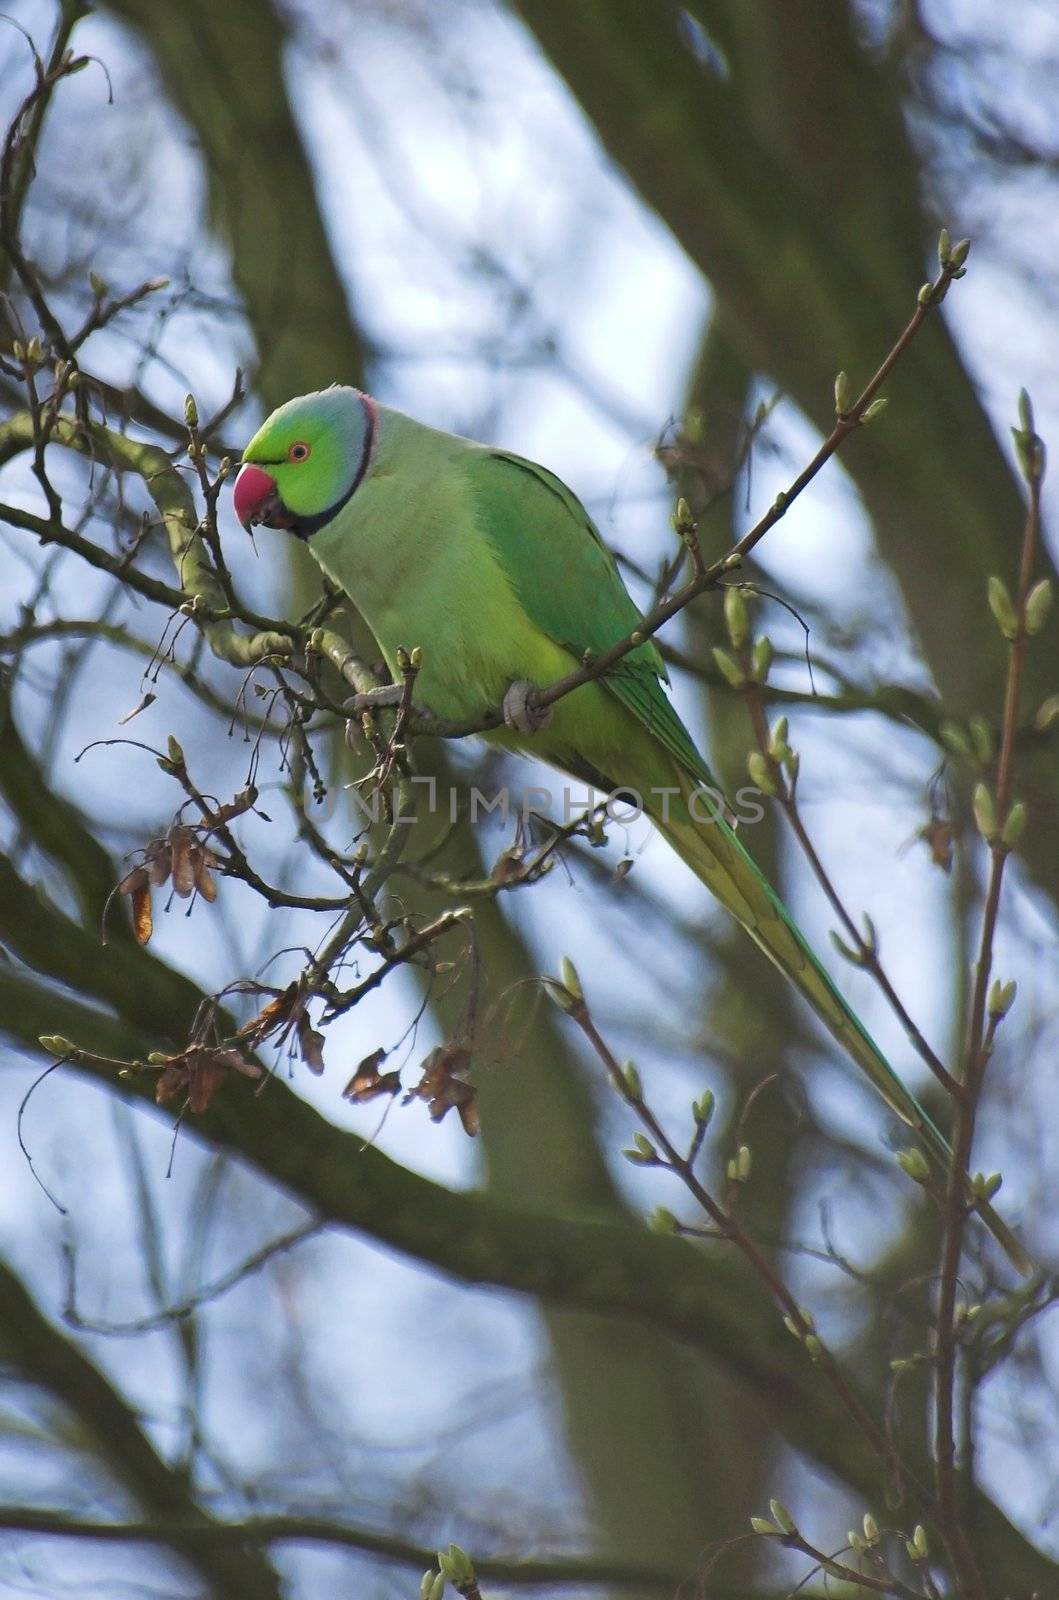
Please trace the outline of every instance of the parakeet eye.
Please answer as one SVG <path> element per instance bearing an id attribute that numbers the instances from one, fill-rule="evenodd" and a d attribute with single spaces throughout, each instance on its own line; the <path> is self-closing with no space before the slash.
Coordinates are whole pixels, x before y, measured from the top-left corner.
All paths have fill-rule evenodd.
<path id="1" fill-rule="evenodd" d="M 299 463 L 305 461 L 311 455 L 311 447 L 309 443 L 303 441 L 299 441 L 292 444 L 289 448 L 287 455 L 290 462 L 295 463 Z"/>

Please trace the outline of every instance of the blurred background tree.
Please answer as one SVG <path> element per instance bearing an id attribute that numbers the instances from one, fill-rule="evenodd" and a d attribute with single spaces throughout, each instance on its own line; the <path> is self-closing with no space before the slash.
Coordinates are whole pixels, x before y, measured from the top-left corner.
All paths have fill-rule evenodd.
<path id="1" fill-rule="evenodd" d="M 972 266 L 887 382 L 888 413 L 856 438 L 757 552 L 748 577 L 797 608 L 811 632 L 772 600 L 754 610 L 777 652 L 765 700 L 791 717 L 804 815 L 849 908 L 870 910 L 890 977 L 939 1054 L 957 1059 L 986 873 L 967 798 L 995 757 L 1007 651 L 984 603 L 991 573 L 1013 585 L 1025 508 L 1006 430 L 1026 383 L 1044 436 L 1056 430 L 1056 19 L 1046 4 L 889 0 L 518 1 L 342 0 L 342 4 L 123 0 L 98 8 L 18 4 L 0 35 L 4 125 L 33 94 L 5 170 L 3 243 L 0 985 L 6 1147 L 0 1344 L 9 1379 L 1 1413 L 0 1594 L 412 1595 L 431 1549 L 454 1539 L 474 1552 L 486 1592 L 779 1594 L 825 1583 L 806 1553 L 742 1535 L 778 1494 L 816 1549 L 837 1550 L 865 1512 L 906 1533 L 929 1516 L 856 1426 L 731 1247 L 648 1234 L 645 1213 L 682 1204 L 673 1181 L 620 1160 L 634 1122 L 535 980 L 571 951 L 609 1045 L 637 1060 L 651 1104 L 677 1127 L 707 1085 L 719 1101 L 704 1164 L 716 1186 L 740 1143 L 754 1159 L 738 1210 L 914 1477 L 931 1481 L 930 1331 L 940 1226 L 893 1162 L 891 1120 L 657 839 L 612 825 L 606 851 L 576 839 L 546 878 L 508 894 L 489 876 L 512 831 L 459 814 L 389 887 L 391 910 L 419 928 L 464 903 L 474 915 L 429 968 L 401 967 L 326 1031 L 324 1076 L 265 1045 L 266 1089 L 235 1078 L 173 1135 L 173 1104 L 152 1111 L 156 1080 L 82 1057 L 40 1084 L 42 1033 L 119 1062 L 184 1047 L 204 997 L 249 978 L 283 989 L 324 935 L 309 901 L 335 895 L 328 855 L 352 852 L 360 823 L 346 784 L 365 770 L 322 719 L 301 739 L 287 728 L 283 664 L 252 672 L 232 628 L 169 616 L 196 574 L 171 556 L 195 525 L 184 394 L 195 393 L 213 470 L 283 398 L 335 381 L 358 383 L 420 418 L 545 460 L 584 498 L 645 605 L 674 550 L 669 518 L 678 491 L 690 501 L 711 559 L 752 524 L 832 427 L 836 370 L 866 381 L 909 318 L 941 222 L 974 240 Z M 988 1595 L 1047 1594 L 1056 1582 L 1055 1345 L 1044 1273 L 1022 1290 L 973 1234 L 960 1293 L 988 1310 L 968 1324 L 959 1385 L 963 1512 Z M 988 1078 L 974 1166 L 1005 1172 L 1004 1203 L 1044 1267 L 1053 1260 L 1056 831 L 1055 652 L 1048 635 L 1027 655 L 1018 788 L 1031 810 L 997 940 L 998 970 L 1021 984 Z M 177 901 L 144 950 L 106 897 L 183 797 L 144 749 L 173 735 L 204 795 L 229 800 L 254 772 L 262 803 L 231 826 L 276 903 L 226 875 L 215 903 Z M 726 640 L 719 596 L 703 596 L 665 635 L 679 705 L 734 791 L 754 738 L 746 707 L 710 653 Z M 433 1046 L 470 1041 L 481 1141 L 417 1105 L 349 1104 L 341 1087 L 378 1047 L 410 1082 Z M 317 569 L 275 536 L 248 550 L 220 491 L 220 538 L 244 607 L 282 629 L 318 603 Z M 553 781 L 470 742 L 418 741 L 417 761 L 449 790 Z M 748 840 L 823 947 L 833 916 L 770 810 Z M 82 371 L 65 404 L 97 432 L 35 442 L 27 341 L 42 338 L 39 395 L 75 355 Z M 869 975 L 834 958 L 840 982 L 904 1074 L 931 1085 Z M 892 1593 L 954 1593 L 941 1548 L 933 1576 L 894 1544 Z M 370 662 L 374 651 L 356 617 L 326 619 Z M 238 992 L 227 999 L 233 1029 L 262 1005 Z M 64 50 L 99 62 L 65 77 Z"/>

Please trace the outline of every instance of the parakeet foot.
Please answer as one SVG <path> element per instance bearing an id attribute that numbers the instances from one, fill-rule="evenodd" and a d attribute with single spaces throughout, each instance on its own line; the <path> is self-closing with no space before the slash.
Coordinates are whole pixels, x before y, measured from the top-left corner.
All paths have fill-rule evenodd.
<path id="1" fill-rule="evenodd" d="M 381 685 L 374 689 L 356 694 L 344 703 L 343 708 L 350 716 L 355 717 L 366 711 L 398 707 L 402 702 L 405 688 L 400 684 Z"/>
<path id="2" fill-rule="evenodd" d="M 514 731 L 532 733 L 540 731 L 551 720 L 552 712 L 550 707 L 540 707 L 534 704 L 533 697 L 537 691 L 537 686 L 525 680 L 516 680 L 509 687 L 503 700 L 503 713 L 505 724 Z"/>

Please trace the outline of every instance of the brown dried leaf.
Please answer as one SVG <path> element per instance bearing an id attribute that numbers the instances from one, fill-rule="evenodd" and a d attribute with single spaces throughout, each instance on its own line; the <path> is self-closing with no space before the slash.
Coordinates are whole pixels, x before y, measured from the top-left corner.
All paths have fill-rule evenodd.
<path id="1" fill-rule="evenodd" d="M 215 1048 L 191 1047 L 180 1056 L 169 1059 L 159 1077 L 155 1092 L 156 1102 L 161 1104 L 184 1095 L 188 1110 L 197 1114 L 208 1109 L 231 1070 L 253 1079 L 259 1079 L 263 1076 L 261 1067 L 245 1058 L 240 1051 L 231 1047 Z"/>
<path id="2" fill-rule="evenodd" d="M 195 887 L 195 864 L 194 853 L 197 843 L 195 835 L 187 825 L 175 825 L 169 830 L 168 843 L 171 854 L 172 883 L 175 893 L 182 899 L 189 898 Z"/>
<path id="3" fill-rule="evenodd" d="M 951 821 L 940 817 L 935 817 L 920 830 L 920 837 L 927 843 L 933 864 L 947 873 L 952 869 L 955 838 L 955 830 Z"/>
<path id="4" fill-rule="evenodd" d="M 259 1014 L 238 1030 L 237 1036 L 241 1037 L 256 1033 L 264 1036 L 286 1023 L 290 1017 L 298 997 L 298 987 L 296 982 L 292 981 L 287 988 L 269 1002 Z"/>
<path id="5" fill-rule="evenodd" d="M 116 888 L 117 893 L 134 895 L 149 884 L 149 875 L 145 866 L 139 865 L 127 873 L 120 881 Z"/>
<path id="6" fill-rule="evenodd" d="M 425 1060 L 422 1078 L 410 1095 L 428 1101 L 429 1113 L 433 1121 L 440 1122 L 450 1109 L 456 1107 L 465 1132 L 471 1137 L 478 1132 L 479 1124 L 474 1087 L 455 1074 L 470 1063 L 470 1053 L 466 1046 L 454 1041 L 434 1049 Z"/>
<path id="7" fill-rule="evenodd" d="M 366 1103 L 383 1094 L 396 1094 L 401 1087 L 399 1074 L 395 1070 L 381 1075 L 377 1069 L 386 1058 L 388 1051 L 380 1047 L 362 1060 L 341 1095 L 354 1103 Z"/>
<path id="8" fill-rule="evenodd" d="M 198 892 L 207 903 L 215 902 L 217 895 L 217 885 L 208 865 L 203 861 L 197 866 L 195 883 Z"/>
<path id="9" fill-rule="evenodd" d="M 324 1035 L 312 1027 L 308 1014 L 303 1011 L 298 1019 L 297 1026 L 298 1049 L 304 1062 L 314 1074 L 319 1075 L 324 1072 L 324 1063 L 322 1049 L 324 1042 Z"/>
<path id="10" fill-rule="evenodd" d="M 161 886 L 166 883 L 170 875 L 172 864 L 172 853 L 164 839 L 154 839 L 147 844 L 145 855 L 145 862 L 152 885 Z"/>
<path id="11" fill-rule="evenodd" d="M 153 916 L 150 887 L 144 873 L 144 881 L 132 890 L 132 916 L 134 935 L 138 943 L 144 946 L 149 942 L 153 932 Z"/>

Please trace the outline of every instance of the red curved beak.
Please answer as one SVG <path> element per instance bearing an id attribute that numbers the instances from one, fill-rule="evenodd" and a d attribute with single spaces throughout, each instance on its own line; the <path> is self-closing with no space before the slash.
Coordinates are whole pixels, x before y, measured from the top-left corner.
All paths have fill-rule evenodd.
<path id="1" fill-rule="evenodd" d="M 267 523 L 282 509 L 274 479 L 260 467 L 252 463 L 246 463 L 241 468 L 234 483 L 233 498 L 235 513 L 248 534 L 255 523 Z"/>

